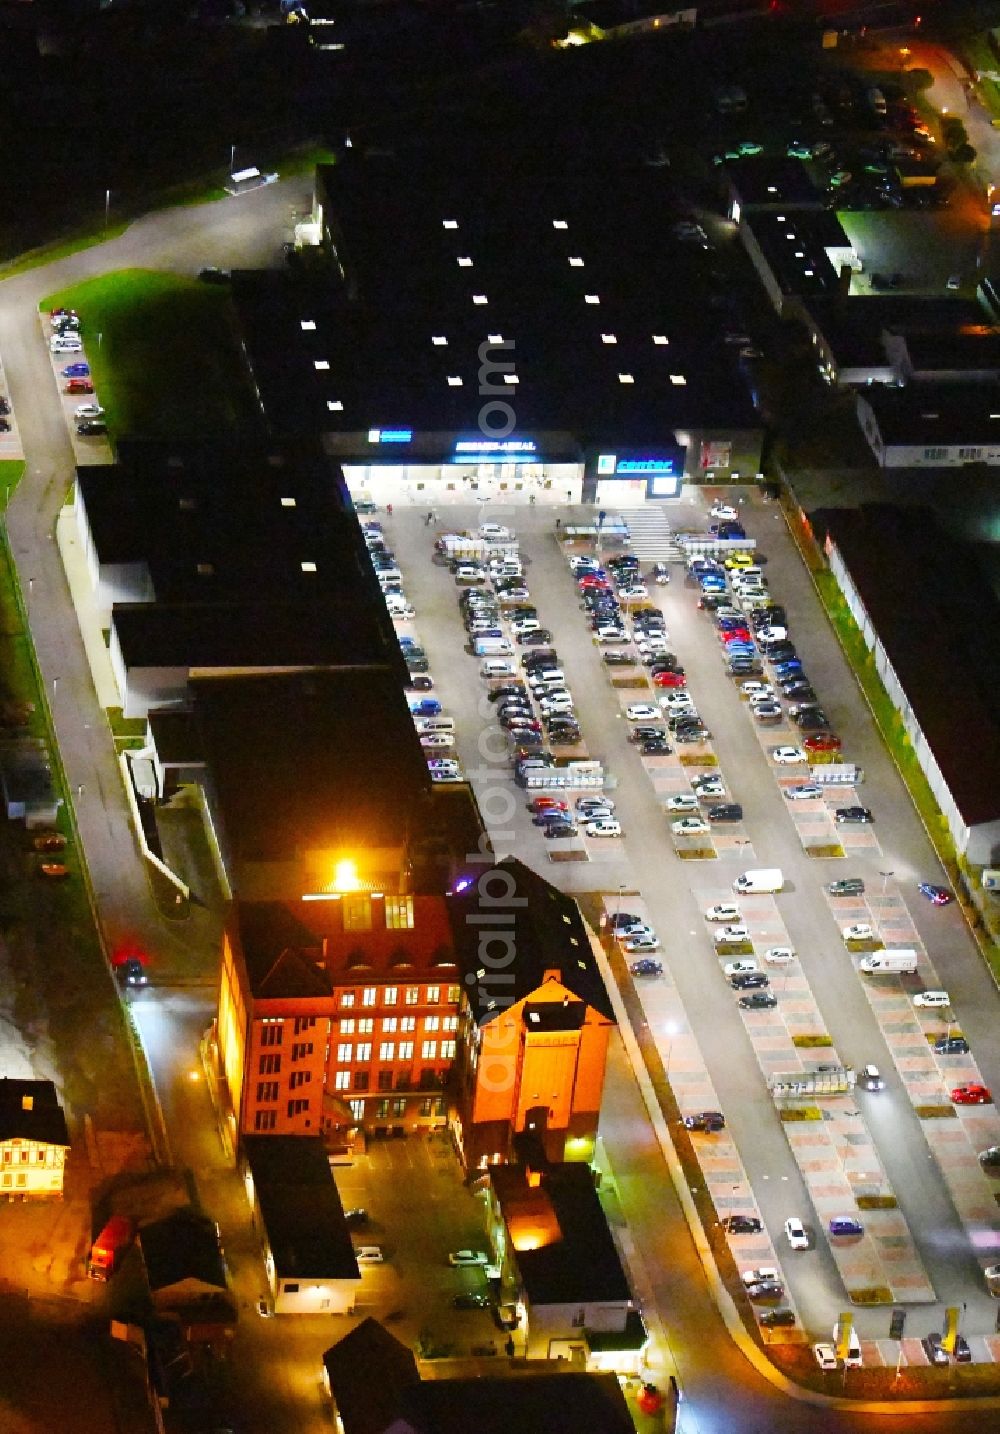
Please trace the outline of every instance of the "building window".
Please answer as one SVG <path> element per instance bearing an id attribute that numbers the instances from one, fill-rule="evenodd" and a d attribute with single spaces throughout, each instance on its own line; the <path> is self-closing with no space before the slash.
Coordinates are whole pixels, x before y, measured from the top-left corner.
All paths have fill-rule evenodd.
<path id="1" fill-rule="evenodd" d="M 394 986 L 384 988 L 383 993 L 383 1005 L 388 1006 L 393 1006 L 397 1003 L 398 993 L 398 988 Z"/>
<path id="2" fill-rule="evenodd" d="M 963 461 L 977 461 L 981 460 L 983 452 L 981 447 L 973 448 L 959 448 L 958 455 L 959 459 Z"/>
<path id="3" fill-rule="evenodd" d="M 383 1018 L 382 1023 L 382 1032 L 388 1034 L 395 1034 L 397 1030 L 397 1018 L 393 1017 L 389 1018 Z"/>
<path id="4" fill-rule="evenodd" d="M 288 1101 L 287 1108 L 287 1113 L 289 1118 L 302 1114 L 309 1109 L 309 1100 L 306 1098 L 296 1098 Z"/>
<path id="5" fill-rule="evenodd" d="M 414 928 L 413 898 L 409 895 L 403 896 L 386 896 L 384 901 L 385 911 L 385 925 L 388 930 L 410 929 Z"/>
<path id="6" fill-rule="evenodd" d="M 355 991 L 342 991 L 340 994 L 340 1006 L 343 1008 L 350 1008 L 355 1006 Z"/>
<path id="7" fill-rule="evenodd" d="M 393 1086 L 393 1080 L 392 1071 L 379 1071 L 377 1077 L 379 1091 L 390 1091 Z"/>
<path id="8" fill-rule="evenodd" d="M 289 1088 L 294 1089 L 299 1088 L 306 1084 L 311 1083 L 312 1075 L 311 1071 L 306 1070 L 292 1071 L 289 1081 Z"/>
<path id="9" fill-rule="evenodd" d="M 406 1005 L 416 1005 L 419 1001 L 419 987 L 413 986 L 405 988 L 404 1000 Z"/>
<path id="10" fill-rule="evenodd" d="M 299 1292 L 300 1288 L 299 1282 L 282 1282 L 282 1292 L 291 1294 Z"/>
<path id="11" fill-rule="evenodd" d="M 385 1118 L 388 1114 L 389 1103 L 387 1099 L 383 1099 L 378 1102 L 376 1108 L 376 1118 Z"/>
<path id="12" fill-rule="evenodd" d="M 446 1016 L 443 1021 L 443 1030 L 453 1032 L 458 1030 L 459 1022 L 457 1015 Z"/>
<path id="13" fill-rule="evenodd" d="M 339 1091 L 345 1091 L 350 1088 L 351 1080 L 351 1073 L 346 1070 L 342 1071 L 337 1071 L 335 1074 L 334 1088 Z"/>
<path id="14" fill-rule="evenodd" d="M 360 1122 L 364 1118 L 365 1103 L 361 1100 L 350 1100 L 349 1106 L 355 1119 Z"/>
<path id="15" fill-rule="evenodd" d="M 264 1021 L 261 1026 L 260 1037 L 260 1046 L 276 1046 L 282 1044 L 283 1036 L 283 1022 L 279 1021 Z"/>
<path id="16" fill-rule="evenodd" d="M 342 897 L 343 924 L 344 930 L 370 930 L 372 926 L 371 898 L 365 894 L 353 894 Z"/>
<path id="17" fill-rule="evenodd" d="M 373 1018 L 359 1018 L 358 1025 L 359 1034 L 372 1034 L 374 1029 L 374 1022 Z"/>
<path id="18" fill-rule="evenodd" d="M 947 457 L 947 449 L 940 447 L 931 447 L 924 450 L 924 460 L 931 462 L 941 462 Z"/>
<path id="19" fill-rule="evenodd" d="M 401 1061 L 413 1059 L 414 1051 L 414 1043 L 411 1041 L 404 1041 L 399 1043 L 399 1058 Z"/>
<path id="20" fill-rule="evenodd" d="M 279 1084 L 276 1080 L 275 1081 L 259 1082 L 256 1089 L 256 1099 L 258 1103 L 275 1102 L 279 1099 Z"/>
<path id="21" fill-rule="evenodd" d="M 371 1060 L 372 1048 L 371 1043 L 364 1042 L 358 1044 L 356 1050 L 356 1059 L 359 1063 Z"/>
<path id="22" fill-rule="evenodd" d="M 452 1004 L 457 1004 L 460 998 L 460 987 L 457 985 L 449 985 L 447 989 L 447 1001 Z"/>
<path id="23" fill-rule="evenodd" d="M 296 1017 L 294 1023 L 294 1034 L 298 1035 L 305 1031 L 314 1029 L 316 1024 L 316 1017 Z"/>
<path id="24" fill-rule="evenodd" d="M 347 1018 L 340 1021 L 339 1027 L 341 1035 L 353 1035 L 355 1028 L 355 1022 L 353 1018 Z"/>
<path id="25" fill-rule="evenodd" d="M 421 1049 L 421 1057 L 425 1060 L 432 1060 L 436 1058 L 437 1052 L 437 1041 L 423 1041 Z"/>
<path id="26" fill-rule="evenodd" d="M 403 1098 L 395 1098 L 392 1102 L 392 1116 L 401 1117 L 405 1115 L 407 1101 Z"/>
<path id="27" fill-rule="evenodd" d="M 410 1032 L 415 1032 L 416 1028 L 416 1017 L 401 1017 L 400 1024 L 400 1030 L 405 1033 Z"/>
<path id="28" fill-rule="evenodd" d="M 433 1099 L 428 1097 L 424 1099 L 420 1102 L 420 1115 L 423 1117 L 429 1117 L 432 1113 Z"/>
<path id="29" fill-rule="evenodd" d="M 429 1016 L 424 1019 L 424 1031 L 438 1031 L 440 1028 L 440 1018 L 436 1016 Z"/>
<path id="30" fill-rule="evenodd" d="M 259 1057 L 258 1074 L 263 1075 L 273 1075 L 280 1073 L 281 1063 L 281 1059 L 280 1055 L 271 1054 Z"/>
<path id="31" fill-rule="evenodd" d="M 441 1055 L 443 1059 L 454 1059 L 456 1052 L 456 1042 L 453 1040 L 443 1040 L 441 1043 Z"/>
<path id="32" fill-rule="evenodd" d="M 363 1071 L 358 1070 L 354 1072 L 353 1087 L 357 1091 L 367 1091 L 369 1088 L 369 1073 L 367 1070 Z"/>
<path id="33" fill-rule="evenodd" d="M 265 1109 L 256 1111 L 255 1116 L 255 1130 L 258 1132 L 266 1132 L 275 1130 L 277 1112 L 273 1109 Z"/>
<path id="34" fill-rule="evenodd" d="M 433 986 L 428 986 L 426 998 L 428 1004 L 436 1004 L 440 1002 L 440 992 L 441 988 L 435 985 Z"/>
<path id="35" fill-rule="evenodd" d="M 381 1042 L 379 1049 L 379 1060 L 387 1062 L 391 1062 L 395 1060 L 395 1043 L 391 1042 Z"/>
<path id="36" fill-rule="evenodd" d="M 339 1043 L 337 1047 L 337 1061 L 340 1063 L 348 1063 L 352 1061 L 352 1052 L 353 1048 L 351 1043 Z"/>
<path id="37" fill-rule="evenodd" d="M 376 1005 L 377 997 L 377 987 L 368 987 L 363 989 L 362 998 L 362 1004 L 366 1007 L 372 1007 Z"/>
<path id="38" fill-rule="evenodd" d="M 314 1042 L 303 1042 L 292 1045 L 292 1057 L 293 1061 L 300 1060 L 310 1056 L 314 1053 Z"/>

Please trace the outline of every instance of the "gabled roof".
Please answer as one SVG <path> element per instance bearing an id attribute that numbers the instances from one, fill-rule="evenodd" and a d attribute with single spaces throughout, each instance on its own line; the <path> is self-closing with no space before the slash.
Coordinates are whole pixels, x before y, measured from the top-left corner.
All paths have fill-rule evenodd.
<path id="1" fill-rule="evenodd" d="M 0 1082 L 0 1141 L 20 1138 L 68 1148 L 70 1143 L 64 1112 L 59 1105 L 54 1083 L 43 1080 L 21 1080 L 2 1078 Z"/>
<path id="2" fill-rule="evenodd" d="M 503 973 L 502 999 L 482 1010 L 474 1009 L 475 1018 L 482 1024 L 539 989 L 549 971 L 558 970 L 561 984 L 580 1000 L 611 1022 L 616 1018 L 595 960 L 588 934 L 575 901 L 517 859 L 508 856 L 491 869 L 503 875 L 494 879 L 486 876 L 491 891 L 498 894 L 506 887 L 509 895 L 485 905 L 475 882 L 462 894 L 452 898 L 452 922 L 456 946 L 468 989 L 474 989 L 481 966 L 480 945 L 481 935 L 493 927 L 512 953 L 512 960 Z"/>
<path id="3" fill-rule="evenodd" d="M 225 1268 L 215 1222 L 187 1207 L 141 1227 L 138 1238 L 147 1272 L 150 1288 L 153 1292 L 190 1280 L 217 1287 L 221 1291 L 228 1291 Z"/>
<path id="4" fill-rule="evenodd" d="M 323 1358 L 330 1384 L 330 1388 L 345 1434 L 384 1434 L 395 1418 L 407 1389 L 421 1383 L 416 1363 L 411 1351 L 375 1320 L 369 1317 L 325 1352 Z"/>

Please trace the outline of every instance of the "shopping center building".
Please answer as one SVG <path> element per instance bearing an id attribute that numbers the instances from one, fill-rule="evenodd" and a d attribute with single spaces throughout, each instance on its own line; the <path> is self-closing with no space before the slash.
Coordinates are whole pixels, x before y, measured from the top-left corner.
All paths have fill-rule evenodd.
<path id="1" fill-rule="evenodd" d="M 333 257 L 330 273 L 239 275 L 234 288 L 245 345 L 265 412 L 276 431 L 318 432 L 329 455 L 343 464 L 351 492 L 377 501 L 472 501 L 526 494 L 542 501 L 605 503 L 619 508 L 678 496 L 683 483 L 755 477 L 760 465 L 762 431 L 739 366 L 739 333 L 725 328 L 725 276 L 713 269 L 711 252 L 672 235 L 671 195 L 659 171 L 642 167 L 620 174 L 523 175 L 516 184 L 487 170 L 349 151 L 338 164 L 317 170 L 314 228 Z"/>

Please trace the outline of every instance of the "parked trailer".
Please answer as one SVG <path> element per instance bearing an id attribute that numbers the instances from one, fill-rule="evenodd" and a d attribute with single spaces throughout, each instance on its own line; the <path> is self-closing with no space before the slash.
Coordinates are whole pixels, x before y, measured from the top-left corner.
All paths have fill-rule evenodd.
<path id="1" fill-rule="evenodd" d="M 88 1277 L 105 1282 L 110 1279 L 125 1252 L 131 1244 L 134 1233 L 134 1225 L 132 1220 L 124 1215 L 116 1214 L 109 1219 L 96 1238 L 91 1248 L 88 1264 Z"/>

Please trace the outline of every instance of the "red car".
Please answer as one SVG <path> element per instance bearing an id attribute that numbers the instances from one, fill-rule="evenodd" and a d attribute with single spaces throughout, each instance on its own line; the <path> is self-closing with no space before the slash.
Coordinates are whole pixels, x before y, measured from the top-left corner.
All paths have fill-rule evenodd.
<path id="1" fill-rule="evenodd" d="M 967 1083 L 956 1087 L 951 1092 L 950 1097 L 953 1103 L 976 1105 L 991 1103 L 992 1097 L 988 1088 L 981 1084 L 975 1083 Z"/>
<path id="2" fill-rule="evenodd" d="M 90 394 L 94 392 L 94 386 L 91 380 L 86 378 L 72 378 L 64 385 L 64 392 L 68 394 Z"/>
<path id="3" fill-rule="evenodd" d="M 726 646 L 736 641 L 743 642 L 748 642 L 752 641 L 751 635 L 747 629 L 743 628 L 737 628 L 725 632 L 721 634 L 722 640 Z"/>
<path id="4" fill-rule="evenodd" d="M 605 589 L 610 589 L 610 583 L 607 579 L 597 577 L 593 575 L 586 575 L 578 580 L 578 585 L 582 590 Z"/>
<path id="5" fill-rule="evenodd" d="M 536 814 L 542 811 L 558 810 L 565 811 L 569 811 L 568 804 L 564 801 L 551 797 L 538 797 L 529 802 L 529 807 L 532 812 Z"/>
<path id="6" fill-rule="evenodd" d="M 653 674 L 652 679 L 654 686 L 672 688 L 683 688 L 687 686 L 687 677 L 680 673 L 669 671 L 661 671 Z"/>
<path id="7" fill-rule="evenodd" d="M 835 752 L 841 750 L 842 742 L 840 738 L 832 733 L 821 732 L 806 737 L 802 744 L 806 750 L 814 752 Z"/>

